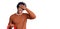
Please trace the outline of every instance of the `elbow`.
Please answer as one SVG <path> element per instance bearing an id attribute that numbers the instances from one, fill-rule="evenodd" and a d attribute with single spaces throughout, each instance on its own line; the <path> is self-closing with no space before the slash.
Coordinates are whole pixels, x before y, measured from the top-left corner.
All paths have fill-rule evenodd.
<path id="1" fill-rule="evenodd" d="M 37 16 L 33 16 L 32 18 L 31 16 L 31 19 L 35 19 L 36 17 Z"/>

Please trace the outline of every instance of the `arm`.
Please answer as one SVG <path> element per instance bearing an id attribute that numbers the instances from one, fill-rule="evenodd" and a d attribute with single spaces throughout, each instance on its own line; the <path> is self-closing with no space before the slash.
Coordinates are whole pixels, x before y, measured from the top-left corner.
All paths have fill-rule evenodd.
<path id="1" fill-rule="evenodd" d="M 28 12 L 27 16 L 28 14 L 28 18 L 32 19 L 36 18 L 36 15 L 31 11 L 27 8 L 26 9 L 27 13 Z"/>
<path id="2" fill-rule="evenodd" d="M 13 26 L 11 17 L 10 16 L 9 22 L 7 28 L 8 29 L 12 29 Z"/>
<path id="3" fill-rule="evenodd" d="M 27 17 L 28 15 L 28 18 L 32 19 L 36 18 L 36 15 L 31 11 L 23 5 L 20 7 L 28 12 Z"/>

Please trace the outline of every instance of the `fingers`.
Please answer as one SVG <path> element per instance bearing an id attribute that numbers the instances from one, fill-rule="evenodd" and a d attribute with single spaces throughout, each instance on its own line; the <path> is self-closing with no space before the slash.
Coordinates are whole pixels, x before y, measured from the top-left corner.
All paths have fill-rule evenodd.
<path id="1" fill-rule="evenodd" d="M 20 8 L 25 9 L 27 7 L 24 5 L 20 5 L 19 4 Z"/>

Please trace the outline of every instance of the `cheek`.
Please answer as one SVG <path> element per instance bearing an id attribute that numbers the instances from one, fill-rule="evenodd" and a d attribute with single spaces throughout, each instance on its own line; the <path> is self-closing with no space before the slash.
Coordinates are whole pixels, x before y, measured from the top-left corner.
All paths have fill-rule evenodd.
<path id="1" fill-rule="evenodd" d="M 21 11 L 23 10 L 19 8 L 18 10 Z"/>
<path id="2" fill-rule="evenodd" d="M 17 11 L 24 11 L 22 10 L 18 9 L 20 10 Z"/>

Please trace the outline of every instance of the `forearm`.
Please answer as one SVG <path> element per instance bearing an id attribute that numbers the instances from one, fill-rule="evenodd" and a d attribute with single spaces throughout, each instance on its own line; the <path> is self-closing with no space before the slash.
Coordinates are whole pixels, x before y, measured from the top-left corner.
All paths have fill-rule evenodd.
<path id="1" fill-rule="evenodd" d="M 12 28 L 14 25 L 11 23 L 9 23 L 7 28 L 9 29 L 13 29 Z"/>
<path id="2" fill-rule="evenodd" d="M 26 10 L 30 16 L 31 18 L 35 18 L 36 17 L 34 13 L 27 8 L 26 9 Z"/>
<path id="3" fill-rule="evenodd" d="M 11 29 L 13 28 L 9 25 L 8 24 L 7 29 Z"/>

